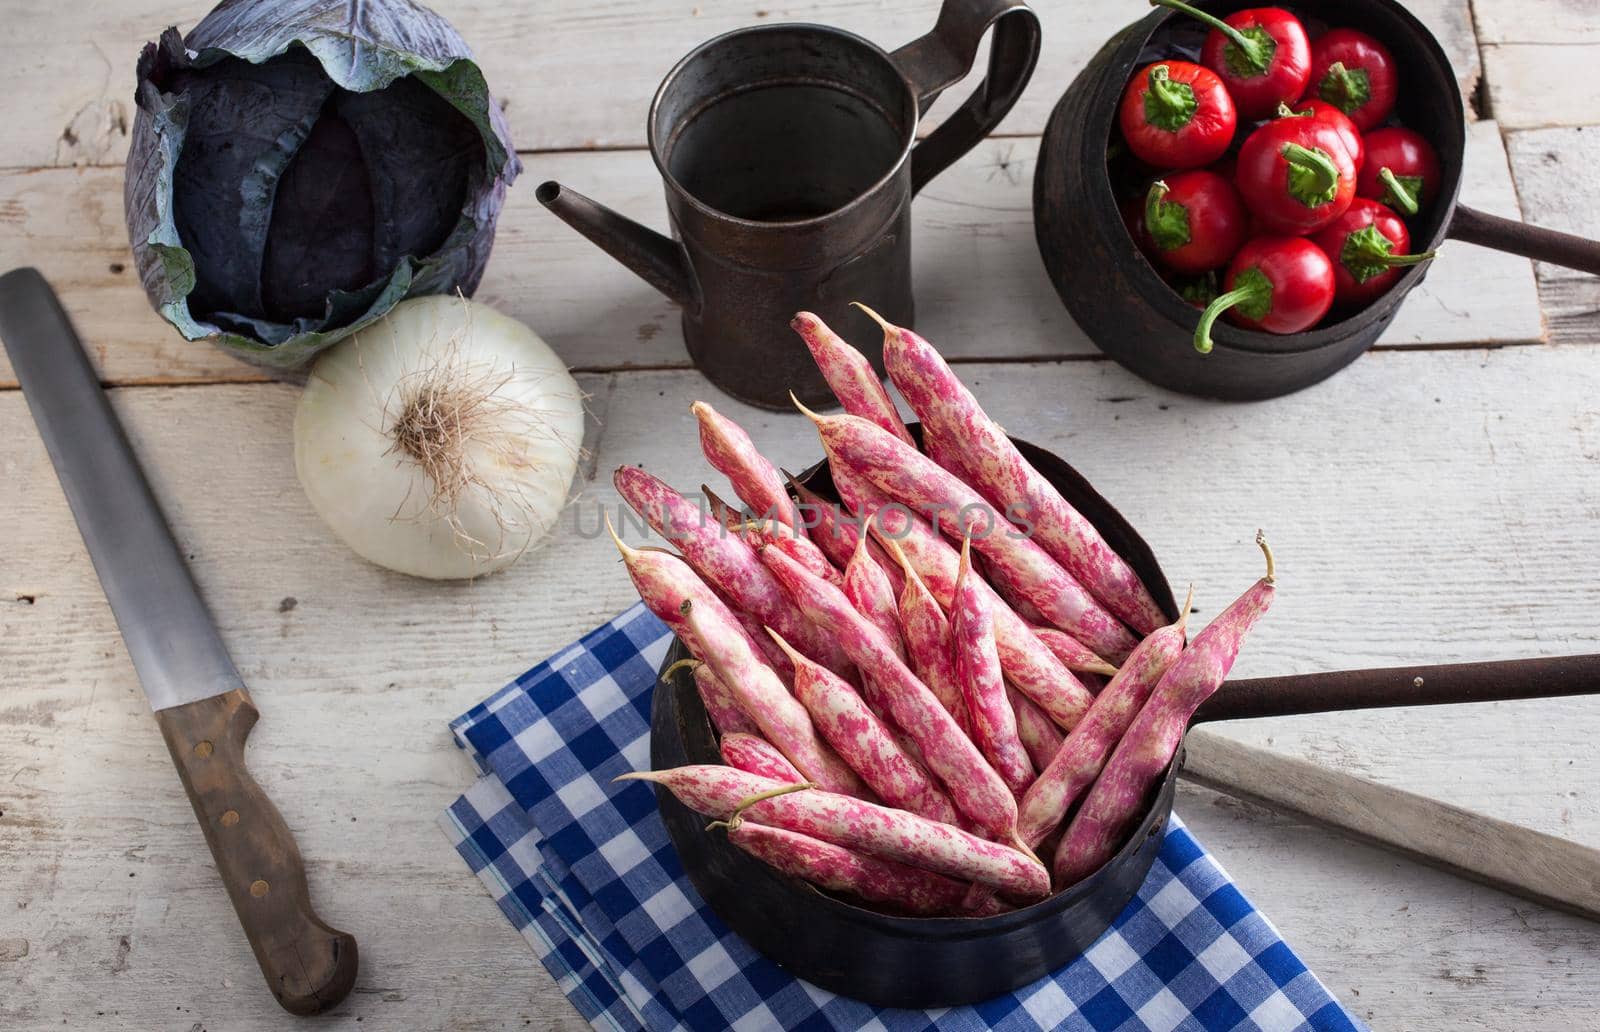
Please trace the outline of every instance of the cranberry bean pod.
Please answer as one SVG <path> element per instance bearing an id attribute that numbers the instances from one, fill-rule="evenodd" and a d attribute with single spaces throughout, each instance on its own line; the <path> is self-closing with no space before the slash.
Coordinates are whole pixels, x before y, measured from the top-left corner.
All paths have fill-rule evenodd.
<path id="1" fill-rule="evenodd" d="M 867 538 L 863 537 L 858 542 L 858 547 L 845 571 L 843 589 L 846 596 L 859 612 L 880 630 L 902 660 L 907 658 L 894 590 L 887 576 L 867 552 Z"/>
<path id="2" fill-rule="evenodd" d="M 735 614 L 714 590 L 680 557 L 660 549 L 634 549 L 619 539 L 607 518 L 607 527 L 623 558 L 624 564 L 637 591 L 649 609 L 681 639 L 694 657 L 702 661 L 706 659 L 705 648 L 688 626 L 681 611 L 684 602 L 689 601 L 727 623 L 735 625 L 748 646 L 759 651 L 758 641 L 740 624 Z"/>
<path id="3" fill-rule="evenodd" d="M 948 916 L 959 912 L 968 886 L 947 877 L 857 852 L 802 834 L 745 820 L 727 830 L 728 841 L 779 871 L 827 890 L 893 906 L 897 910 L 921 916 Z"/>
<path id="4" fill-rule="evenodd" d="M 963 732 L 971 736 L 970 716 L 961 689 L 951 649 L 950 623 L 945 613 L 896 543 L 890 540 L 891 550 L 904 568 L 906 586 L 899 596 L 898 609 L 911 667 L 952 715 Z"/>
<path id="5" fill-rule="evenodd" d="M 1114 675 L 1118 668 L 1106 662 L 1072 636 L 1052 627 L 1036 626 L 1031 629 L 1035 635 L 1068 668 L 1079 673 Z"/>
<path id="6" fill-rule="evenodd" d="M 848 682 L 790 649 L 775 633 L 774 640 L 789 654 L 796 667 L 794 695 L 806 709 L 820 733 L 885 803 L 944 823 L 957 823 L 958 817 L 951 800 L 919 763 L 904 752 L 884 725 Z"/>
<path id="7" fill-rule="evenodd" d="M 805 342 L 822 374 L 846 412 L 869 420 L 909 444 L 914 442 L 878 375 L 867 358 L 835 333 L 816 315 L 802 311 L 793 318 L 791 326 Z"/>
<path id="8" fill-rule="evenodd" d="M 992 577 L 1005 583 L 1045 615 L 1051 623 L 1068 631 L 1101 655 L 1115 660 L 1124 657 L 1137 643 L 1128 630 L 1032 539 L 1011 528 L 974 489 L 911 447 L 867 421 L 851 416 L 821 416 L 810 412 L 834 468 L 849 467 L 892 498 L 933 517 L 950 536 L 969 536 L 988 561 Z"/>
<path id="9" fill-rule="evenodd" d="M 1020 898 L 1038 899 L 1049 893 L 1049 874 L 1040 863 L 1012 847 L 984 840 L 950 825 L 899 810 L 812 788 L 762 800 L 742 811 L 743 819 L 793 831 L 849 848 L 964 881 L 979 882 Z M 785 787 L 782 783 L 718 765 L 692 765 L 665 771 L 624 774 L 619 780 L 644 780 L 663 785 L 691 810 L 726 821 L 751 797 Z"/>
<path id="10" fill-rule="evenodd" d="M 722 735 L 719 745 L 719 751 L 725 763 L 740 770 L 786 783 L 797 784 L 806 780 L 781 752 L 759 735 L 735 732 Z"/>
<path id="11" fill-rule="evenodd" d="M 975 398 L 932 345 L 914 332 L 879 320 L 885 332 L 885 361 L 890 377 L 924 425 L 924 437 L 961 467 L 951 471 L 973 486 L 992 503 L 1033 523 L 1033 539 L 1115 615 L 1146 634 L 1167 622 L 1165 616 L 1131 567 L 1112 549 L 1093 525 L 1065 500 L 1055 486 L 1027 461 L 999 425 L 989 418 Z"/>
<path id="12" fill-rule="evenodd" d="M 1066 730 L 1075 725 L 1094 699 L 1074 674 L 1033 634 L 1030 627 L 984 585 L 996 622 L 996 639 L 1005 676 Z M 928 523 L 867 485 L 853 484 L 864 510 L 860 514 L 885 542 L 895 541 L 932 595 L 946 608 L 951 604 L 960 556 Z"/>
<path id="13" fill-rule="evenodd" d="M 810 626 L 757 558 L 751 546 L 658 478 L 640 468 L 623 466 L 614 473 L 614 483 L 623 500 L 640 513 L 657 532 L 680 549 L 689 563 L 734 605 L 753 614 L 763 623 L 776 629 L 808 655 L 839 671 L 848 665 L 841 651 L 814 627 Z"/>
<path id="14" fill-rule="evenodd" d="M 821 579 L 812 576 L 782 553 L 768 547 L 760 554 L 795 601 L 812 620 L 834 637 L 865 677 L 873 678 L 884 692 L 884 701 L 896 724 L 915 741 L 928 767 L 941 779 L 961 812 L 998 838 L 1009 839 L 1015 831 L 1016 801 L 995 771 L 929 689 L 901 661 L 884 635 L 852 607 L 845 595 Z"/>
<path id="15" fill-rule="evenodd" d="M 993 615 L 982 592 L 977 587 L 979 579 L 970 567 L 970 541 L 964 541 L 951 612 L 951 652 L 970 716 L 973 738 L 1012 793 L 1021 796 L 1034 779 L 1034 770 L 1018 734 L 1014 710 L 1006 696 L 1003 675 L 994 636 Z"/>
<path id="16" fill-rule="evenodd" d="M 900 568 L 874 539 L 862 533 L 859 523 L 846 507 L 826 500 L 791 477 L 789 483 L 802 505 L 803 516 L 812 524 L 811 537 L 840 571 L 846 569 L 859 541 L 865 536 L 869 552 L 889 578 L 897 596 L 903 588 L 903 575 Z"/>
<path id="17" fill-rule="evenodd" d="M 776 745 L 805 777 L 830 790 L 853 795 L 865 795 L 865 786 L 844 761 L 819 736 L 806 710 L 790 693 L 774 671 L 746 641 L 742 627 L 711 607 L 685 602 L 683 615 L 686 625 L 705 651 L 703 658 L 732 693 L 740 708 L 756 722 L 766 740 Z"/>
<path id="18" fill-rule="evenodd" d="M 1172 761 L 1195 709 L 1221 685 L 1237 656 L 1243 637 L 1271 604 L 1275 592 L 1273 562 L 1262 536 L 1257 538 L 1267 556 L 1267 574 L 1203 629 L 1166 672 L 1126 732 L 1072 820 L 1054 858 L 1055 879 L 1063 886 L 1073 884 L 1099 869 L 1115 853 L 1138 817 L 1148 790 Z"/>
<path id="19" fill-rule="evenodd" d="M 704 402 L 696 401 L 690 406 L 699 423 L 702 449 L 710 464 L 728 478 L 736 494 L 761 518 L 774 518 L 796 529 L 797 533 L 804 536 L 793 500 L 789 496 L 776 469 L 757 449 L 742 427 Z"/>
<path id="20" fill-rule="evenodd" d="M 1074 803 L 1090 787 L 1162 677 L 1183 651 L 1188 604 L 1183 617 L 1175 624 L 1156 630 L 1140 644 L 1108 686 L 1100 693 L 1084 720 L 1075 728 L 1022 800 L 1018 829 L 1030 847 L 1037 847 L 1049 833 L 1059 827 Z"/>
<path id="21" fill-rule="evenodd" d="M 693 669 L 693 677 L 697 691 L 705 707 L 712 724 L 721 735 L 741 733 L 746 734 L 759 734 L 760 730 L 757 724 L 742 710 L 727 687 L 723 685 L 709 665 L 698 661 Z"/>
<path id="22" fill-rule="evenodd" d="M 1006 685 L 1007 696 L 1014 710 L 1019 736 L 1036 771 L 1042 771 L 1046 769 L 1064 741 L 1064 734 L 1037 705 L 1010 685 Z"/>
<path id="23" fill-rule="evenodd" d="M 755 550 L 769 544 L 780 549 L 814 574 L 827 580 L 839 587 L 844 585 L 843 575 L 816 544 L 807 538 L 798 536 L 794 530 L 778 520 L 756 520 L 745 524 L 739 529 Z"/>

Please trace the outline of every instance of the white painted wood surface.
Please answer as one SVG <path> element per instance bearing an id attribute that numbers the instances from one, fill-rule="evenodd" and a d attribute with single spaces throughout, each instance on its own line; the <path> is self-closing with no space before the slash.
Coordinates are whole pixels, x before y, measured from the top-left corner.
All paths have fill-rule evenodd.
<path id="1" fill-rule="evenodd" d="M 932 28 L 940 0 L 605 0 L 595 3 L 502 3 L 495 0 L 439 0 L 431 6 L 450 19 L 475 50 L 492 90 L 504 99 L 516 146 L 532 150 L 642 146 L 648 99 L 679 57 L 712 35 L 751 24 L 809 21 L 841 26 L 891 50 Z M 12 0 L 5 23 L 13 39 L 30 41 L 25 59 L 0 64 L 0 168 L 120 163 L 126 154 L 134 66 L 140 47 L 172 23 L 187 31 L 210 8 L 206 0 L 119 0 L 115 3 L 38 4 Z M 1044 50 L 1032 87 L 1000 129 L 1005 134 L 1037 134 L 1074 75 L 1112 33 L 1149 12 L 1144 0 L 1047 0 L 1036 5 L 1043 25 Z M 1479 67 L 1468 0 L 1415 0 L 1407 5 L 1438 34 L 1465 87 L 1476 83 Z M 972 89 L 953 88 L 946 106 Z"/>
<path id="2" fill-rule="evenodd" d="M 1143 529 L 1174 580 L 1196 579 L 1204 619 L 1258 573 L 1250 533 L 1265 525 L 1283 559 L 1283 596 L 1239 664 L 1242 677 L 1360 665 L 1596 651 L 1600 538 L 1600 353 L 1589 346 L 1482 348 L 1541 339 L 1541 310 L 1561 344 L 1594 344 L 1595 282 L 1541 268 L 1537 296 L 1529 263 L 1452 244 L 1378 350 L 1329 382 L 1290 399 L 1233 407 L 1174 397 L 1097 358 L 1054 300 L 1037 260 L 1028 209 L 1037 132 L 1055 99 L 1108 32 L 1143 13 L 1143 2 L 1049 3 L 1041 70 L 1005 131 L 931 186 L 917 206 L 917 279 L 924 330 L 950 352 L 998 419 L 1072 460 Z M 164 330 L 127 272 L 120 189 L 133 56 L 165 23 L 193 24 L 206 4 L 149 0 L 49 5 L 0 0 L 0 20 L 30 45 L 0 70 L 0 267 L 32 261 L 58 282 L 107 379 L 132 386 L 114 397 L 263 713 L 251 761 L 300 838 L 320 908 L 362 941 L 364 970 L 355 995 L 323 1026 L 340 1029 L 584 1028 L 432 824 L 471 776 L 444 723 L 520 670 L 623 608 L 631 593 L 607 546 L 567 522 L 554 543 L 505 575 L 466 586 L 423 585 L 361 564 L 317 523 L 293 478 L 288 431 L 296 391 L 254 371 Z M 0 1028 L 279 1029 L 285 1020 L 263 991 L 21 398 L 0 366 L 0 484 L 11 537 L 0 550 Z M 718 30 L 757 21 L 820 19 L 896 44 L 931 25 L 934 0 L 614 0 L 596 5 L 438 0 L 478 50 L 524 148 L 528 178 L 513 190 L 483 295 L 537 326 L 583 375 L 596 419 L 588 503 L 615 504 L 608 470 L 631 461 L 691 487 L 705 478 L 686 405 L 708 386 L 685 363 L 673 310 L 533 202 L 532 185 L 550 176 L 660 227 L 663 203 L 643 151 L 582 151 L 638 144 L 649 92 L 680 52 Z M 1377 1029 L 1600 1028 L 1591 1000 L 1600 926 L 1482 888 L 1260 809 L 1184 785 L 1178 810 L 1339 996 Z M 1600 703 L 1568 700 L 1218 725 L 1233 740 L 1600 847 Z M 1483 70 L 1497 123 L 1473 126 L 1464 201 L 1600 236 L 1592 187 L 1597 90 L 1586 83 L 1600 19 L 1589 0 L 1428 0 L 1410 5 L 1439 33 L 1469 91 Z M 755 412 L 717 397 L 781 464 L 807 461 L 817 446 L 796 418 Z"/>
<path id="3" fill-rule="evenodd" d="M 488 271 L 478 295 L 535 326 L 571 365 L 591 370 L 688 365 L 675 306 L 536 203 L 533 187 L 550 177 L 661 230 L 666 225 L 661 183 L 649 156 L 641 150 L 528 154 L 526 175 L 511 191 Z M 914 258 L 920 329 L 956 359 L 1098 357 L 1098 352 L 1064 311 L 1039 260 L 1031 212 L 1036 137 L 988 141 L 929 186 L 915 204 Z M 151 311 L 129 265 L 122 215 L 120 170 L 89 168 L 0 173 L 0 212 L 9 216 L 9 231 L 0 236 L 0 268 L 35 263 L 54 281 L 84 336 L 94 342 L 103 379 L 122 384 L 260 380 L 264 374 L 203 343 L 187 343 Z M 1524 259 L 1451 243 L 1382 339 L 1384 346 L 1530 343 L 1543 338 L 1532 268 Z M 1492 213 L 1521 217 L 1500 137 L 1493 124 L 1479 123 L 1472 127 L 1462 198 Z M 0 354 L 0 385 L 14 385 L 7 360 Z M 877 333 L 865 316 L 845 332 Z M 984 289 L 972 291 L 974 270 L 980 270 Z"/>

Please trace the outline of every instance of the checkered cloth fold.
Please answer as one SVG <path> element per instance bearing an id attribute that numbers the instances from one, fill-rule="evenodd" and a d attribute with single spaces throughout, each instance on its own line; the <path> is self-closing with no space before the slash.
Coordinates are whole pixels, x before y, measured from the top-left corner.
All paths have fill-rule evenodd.
<path id="1" fill-rule="evenodd" d="M 649 706 L 655 675 L 671 641 L 668 630 L 640 604 L 539 665 L 452 723 L 458 741 L 472 752 L 485 775 L 440 817 L 446 834 L 582 1015 L 598 1030 L 956 1030 L 1057 1028 L 1087 1030 L 1299 1029 L 1340 1030 L 1360 1028 L 1174 816 L 1148 881 L 1109 931 L 1083 956 L 1051 976 L 982 1004 L 931 1011 L 879 1010 L 797 980 L 757 953 L 710 912 L 685 876 L 658 815 L 651 785 L 611 780 L 620 773 L 648 768 Z"/>

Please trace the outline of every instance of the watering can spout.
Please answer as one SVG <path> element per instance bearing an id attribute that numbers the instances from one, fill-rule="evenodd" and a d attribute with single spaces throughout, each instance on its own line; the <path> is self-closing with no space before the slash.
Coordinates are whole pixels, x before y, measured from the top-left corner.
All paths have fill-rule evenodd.
<path id="1" fill-rule="evenodd" d="M 536 189 L 536 199 L 554 214 L 672 300 L 688 308 L 697 306 L 698 294 L 686 251 L 677 241 L 639 224 L 584 196 L 553 181 L 547 181 Z"/>

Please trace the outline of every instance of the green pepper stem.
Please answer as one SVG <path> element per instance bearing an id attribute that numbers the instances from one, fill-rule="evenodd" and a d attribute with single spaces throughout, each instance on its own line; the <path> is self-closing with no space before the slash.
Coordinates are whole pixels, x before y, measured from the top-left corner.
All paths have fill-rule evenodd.
<path id="1" fill-rule="evenodd" d="M 1390 255 L 1383 260 L 1385 264 L 1392 267 L 1408 267 L 1422 264 L 1432 260 L 1436 257 L 1437 252 L 1429 251 L 1417 254 L 1399 255 Z"/>
<path id="2" fill-rule="evenodd" d="M 1312 208 L 1336 197 L 1339 180 L 1339 169 L 1331 157 L 1319 149 L 1308 148 L 1296 143 L 1287 143 L 1280 152 L 1288 163 L 1310 177 L 1304 192 L 1307 197 L 1324 198 L 1313 204 L 1297 194 L 1297 198 Z"/>
<path id="3" fill-rule="evenodd" d="M 1260 295 L 1260 287 L 1255 283 L 1248 283 L 1218 296 L 1203 312 L 1193 338 L 1195 349 L 1202 354 L 1209 354 L 1213 349 L 1213 342 L 1211 332 L 1217 319 L 1226 311 L 1242 303 L 1257 299 Z"/>
<path id="4" fill-rule="evenodd" d="M 1145 228 L 1150 238 L 1161 251 L 1174 251 L 1190 243 L 1192 238 L 1187 207 L 1164 199 L 1171 190 L 1165 181 L 1157 180 L 1152 185 L 1146 196 L 1145 207 Z"/>
<path id="5" fill-rule="evenodd" d="M 1198 100 L 1190 84 L 1172 81 L 1170 66 L 1161 63 L 1150 70 L 1148 77 L 1148 89 L 1144 101 L 1146 122 L 1158 128 L 1170 132 L 1177 132 L 1189 124 L 1198 109 Z"/>
<path id="6" fill-rule="evenodd" d="M 1315 111 L 1309 108 L 1305 111 L 1297 112 L 1292 109 L 1287 102 L 1280 101 L 1277 110 L 1277 115 L 1279 118 L 1302 117 L 1315 117 Z"/>
<path id="7" fill-rule="evenodd" d="M 1420 209 L 1417 197 L 1403 184 L 1390 167 L 1384 165 L 1379 174 L 1379 179 L 1385 185 L 1396 204 L 1405 215 L 1412 216 L 1417 215 Z"/>
<path id="8" fill-rule="evenodd" d="M 1169 8 L 1192 16 L 1224 35 L 1243 53 L 1252 69 L 1258 74 L 1263 74 L 1267 69 L 1270 59 L 1258 43 L 1246 36 L 1239 30 L 1220 19 L 1196 8 L 1182 0 L 1150 0 L 1151 5 Z"/>

